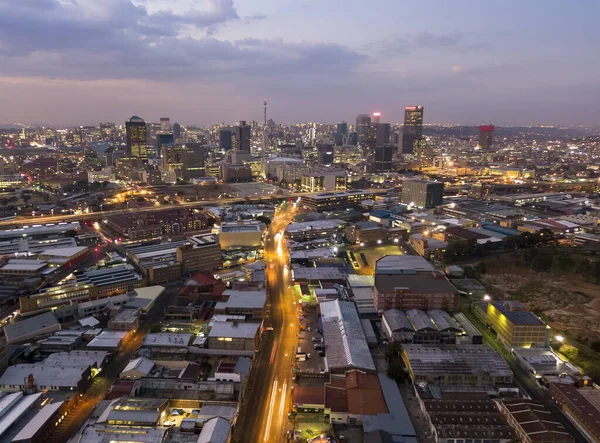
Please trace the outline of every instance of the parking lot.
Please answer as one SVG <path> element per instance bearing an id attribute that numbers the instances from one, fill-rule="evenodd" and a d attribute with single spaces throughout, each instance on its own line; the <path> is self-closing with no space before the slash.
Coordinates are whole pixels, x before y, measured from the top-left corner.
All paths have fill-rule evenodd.
<path id="1" fill-rule="evenodd" d="M 399 255 L 404 253 L 401 246 L 394 244 L 392 245 L 386 245 L 367 247 L 353 246 L 352 248 L 358 264 L 358 268 L 355 268 L 355 272 L 360 275 L 373 275 L 376 261 L 381 258 L 387 255 Z M 361 254 L 363 254 L 367 264 L 363 261 Z"/>
<path id="2" fill-rule="evenodd" d="M 300 330 L 298 346 L 307 356 L 306 361 L 302 361 L 296 360 L 296 369 L 303 373 L 308 373 L 312 372 L 317 374 L 324 371 L 324 363 L 323 356 L 318 355 L 321 350 L 317 348 L 322 345 L 322 335 L 319 331 L 318 312 L 317 307 L 313 305 L 303 305 L 299 312 Z M 310 358 L 307 357 L 310 353 Z"/>

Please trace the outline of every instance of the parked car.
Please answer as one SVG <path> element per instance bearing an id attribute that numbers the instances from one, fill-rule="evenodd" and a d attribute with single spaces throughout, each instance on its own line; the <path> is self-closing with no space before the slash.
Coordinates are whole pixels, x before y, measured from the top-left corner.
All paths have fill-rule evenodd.
<path id="1" fill-rule="evenodd" d="M 325 352 L 323 350 L 319 350 L 318 353 L 318 354 L 320 357 L 324 357 L 325 356 Z"/>

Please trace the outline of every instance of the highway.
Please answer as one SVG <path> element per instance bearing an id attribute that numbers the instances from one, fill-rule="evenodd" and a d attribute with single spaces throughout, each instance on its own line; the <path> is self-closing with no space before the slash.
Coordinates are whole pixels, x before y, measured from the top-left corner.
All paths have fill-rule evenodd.
<path id="1" fill-rule="evenodd" d="M 263 334 L 259 350 L 255 357 L 247 385 L 247 390 L 236 425 L 232 441 L 241 443 L 251 442 L 256 443 L 285 441 L 286 431 L 292 427 L 287 415 L 291 406 L 292 382 L 292 373 L 299 333 L 298 307 L 295 303 L 291 285 L 291 273 L 288 267 L 288 254 L 283 232 L 296 212 L 294 205 L 289 204 L 286 209 L 278 208 L 265 239 L 265 252 L 267 291 L 270 310 L 265 324 L 273 330 L 266 329 Z"/>

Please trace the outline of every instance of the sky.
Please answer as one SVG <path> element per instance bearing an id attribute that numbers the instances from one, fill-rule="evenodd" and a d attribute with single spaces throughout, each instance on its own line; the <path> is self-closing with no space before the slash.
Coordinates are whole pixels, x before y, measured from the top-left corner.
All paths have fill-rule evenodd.
<path id="1" fill-rule="evenodd" d="M 476 124 L 493 122 L 498 125 L 600 125 L 600 0 L 230 0 L 0 0 L 0 123 L 14 123 L 67 126 L 111 121 L 121 123 L 135 114 L 151 122 L 167 116 L 183 124 L 231 123 L 240 120 L 262 120 L 262 99 L 268 99 L 269 117 L 280 123 L 353 121 L 358 113 L 382 112 L 382 122 L 402 122 L 404 105 L 425 105 L 425 123 Z"/>

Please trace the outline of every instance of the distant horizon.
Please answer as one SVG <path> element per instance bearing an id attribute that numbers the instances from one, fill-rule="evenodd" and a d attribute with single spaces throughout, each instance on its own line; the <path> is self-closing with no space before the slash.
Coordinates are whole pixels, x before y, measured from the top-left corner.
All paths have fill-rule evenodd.
<path id="1" fill-rule="evenodd" d="M 269 100 L 269 115 L 279 122 L 326 121 L 337 115 L 349 123 L 358 113 L 382 111 L 382 121 L 402 123 L 404 106 L 418 104 L 425 106 L 425 122 L 471 125 L 493 122 L 499 126 L 584 126 L 600 124 L 600 58 L 592 55 L 598 52 L 600 3 L 595 0 L 568 2 L 557 0 L 506 0 L 502 2 L 475 2 L 467 0 L 406 2 L 382 0 L 375 6 L 360 0 L 345 0 L 344 5 L 316 0 L 68 0 L 0 1 L 0 97 L 0 122 L 56 127 L 76 126 L 109 120 L 120 122 L 137 114 L 152 122 L 159 110 L 174 121 L 195 122 L 262 120 L 262 99 Z"/>

